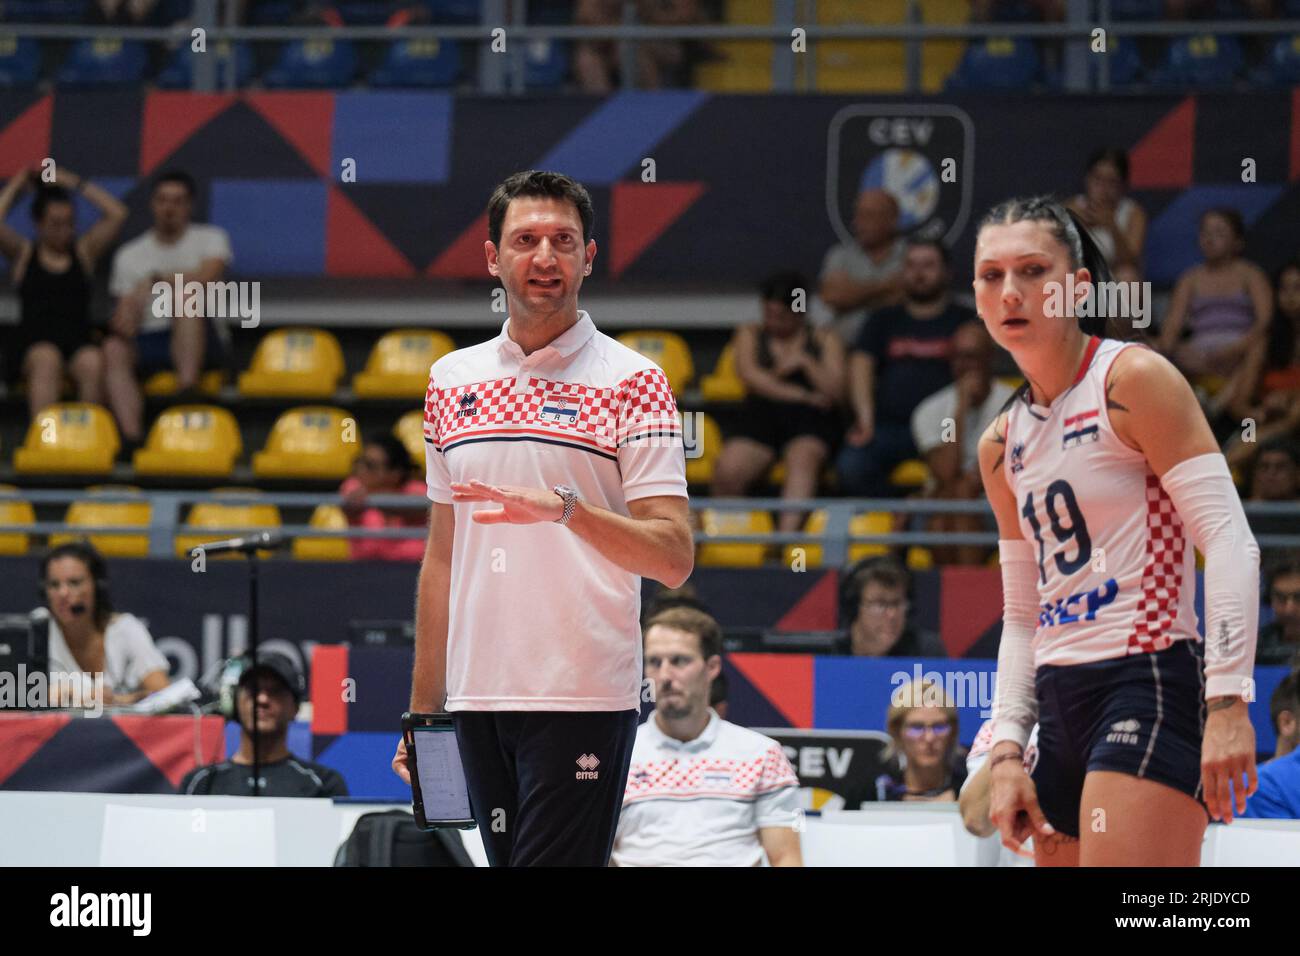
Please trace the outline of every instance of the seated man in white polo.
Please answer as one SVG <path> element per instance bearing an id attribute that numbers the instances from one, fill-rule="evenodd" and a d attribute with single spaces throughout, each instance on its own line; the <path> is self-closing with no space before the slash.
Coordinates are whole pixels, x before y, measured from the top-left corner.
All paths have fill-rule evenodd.
<path id="1" fill-rule="evenodd" d="M 611 861 L 614 866 L 756 866 L 766 857 L 772 866 L 802 866 L 796 819 L 798 780 L 778 742 L 722 719 L 709 706 L 710 686 L 721 670 L 721 632 L 712 617 L 691 607 L 674 607 L 654 615 L 646 624 L 644 634 L 645 674 L 655 684 L 656 711 L 638 729 Z"/>

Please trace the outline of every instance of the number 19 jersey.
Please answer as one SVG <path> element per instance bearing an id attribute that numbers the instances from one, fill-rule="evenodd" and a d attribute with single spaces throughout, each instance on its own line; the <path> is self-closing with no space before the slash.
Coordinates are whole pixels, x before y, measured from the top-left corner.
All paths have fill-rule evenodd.
<path id="1" fill-rule="evenodd" d="M 1115 434 L 1108 414 L 1105 390 L 1108 371 L 1120 351 L 1140 344 L 1092 337 L 1073 384 L 1048 407 L 1033 404 L 1029 394 L 1016 398 L 1008 412 L 1004 468 L 1008 485 L 1014 494 L 1023 537 L 1035 548 L 1040 613 L 1033 642 L 1035 666 L 1079 664 L 1162 650 L 1179 640 L 1198 640 L 1194 607 L 1195 585 L 1194 549 L 1172 502 L 1142 454 L 1126 445 Z"/>

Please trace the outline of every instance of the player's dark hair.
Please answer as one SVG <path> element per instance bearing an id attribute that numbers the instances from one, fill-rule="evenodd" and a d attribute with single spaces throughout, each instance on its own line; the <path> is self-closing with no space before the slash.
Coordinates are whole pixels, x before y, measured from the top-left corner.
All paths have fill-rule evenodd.
<path id="1" fill-rule="evenodd" d="M 43 596 L 50 564 L 57 560 L 70 557 L 82 562 L 93 582 L 94 609 L 94 619 L 97 627 L 101 629 L 106 628 L 114 611 L 109 591 L 106 565 L 100 553 L 85 539 L 62 544 L 53 548 L 43 557 L 40 568 L 40 585 Z"/>
<path id="2" fill-rule="evenodd" d="M 169 183 L 176 183 L 185 188 L 189 199 L 193 201 L 197 194 L 197 185 L 195 180 L 189 173 L 179 169 L 170 169 L 155 177 L 151 186 L 150 194 L 155 193 L 160 186 Z"/>
<path id="3" fill-rule="evenodd" d="M 505 217 L 509 203 L 514 199 L 523 197 L 556 199 L 571 202 L 576 208 L 582 222 L 584 246 L 591 238 L 594 225 L 594 208 L 589 192 L 582 184 L 560 173 L 535 170 L 529 170 L 513 174 L 501 183 L 493 193 L 488 203 L 489 237 L 493 244 L 499 246 Z"/>
<path id="4" fill-rule="evenodd" d="M 951 256 L 948 247 L 940 240 L 936 238 L 925 238 L 913 236 L 908 238 L 905 242 L 906 249 L 917 248 L 932 248 L 938 251 L 945 268 L 949 268 L 951 264 Z"/>
<path id="5" fill-rule="evenodd" d="M 40 223 L 50 205 L 57 203 L 66 203 L 71 205 L 73 201 L 72 197 L 68 190 L 58 185 L 46 185 L 37 190 L 32 203 L 30 212 L 33 222 Z"/>
<path id="6" fill-rule="evenodd" d="M 404 474 L 410 471 L 412 467 L 411 455 L 405 444 L 395 436 L 388 434 L 380 434 L 370 438 L 366 444 L 376 446 L 384 451 L 388 469 L 400 469 Z"/>
<path id="7" fill-rule="evenodd" d="M 1102 163 L 1108 163 L 1115 166 L 1125 184 L 1129 182 L 1129 162 L 1127 154 L 1123 149 L 1109 147 L 1096 150 L 1087 160 L 1086 171 L 1091 172 L 1093 168 Z"/>
<path id="8" fill-rule="evenodd" d="M 1297 722 L 1300 722 L 1300 670 L 1292 670 L 1278 684 L 1270 698 L 1270 714 L 1275 733 L 1279 732 L 1279 719 L 1282 711 L 1289 711 Z"/>
<path id="9" fill-rule="evenodd" d="M 702 657 L 706 660 L 722 653 L 722 635 L 719 625 L 711 615 L 694 608 L 679 605 L 662 610 L 650 617 L 644 625 L 643 633 L 648 633 L 653 626 L 662 626 L 691 633 L 698 638 Z"/>
<path id="10" fill-rule="evenodd" d="M 768 275 L 760 284 L 760 295 L 764 301 L 780 301 L 788 307 L 792 305 L 793 297 L 796 291 L 800 290 L 804 292 L 806 297 L 810 287 L 807 277 L 797 271 L 786 271 Z"/>

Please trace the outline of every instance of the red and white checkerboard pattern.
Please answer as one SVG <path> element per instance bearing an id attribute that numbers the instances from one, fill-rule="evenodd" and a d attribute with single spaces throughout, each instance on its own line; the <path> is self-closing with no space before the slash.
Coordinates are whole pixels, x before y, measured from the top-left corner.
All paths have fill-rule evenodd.
<path id="1" fill-rule="evenodd" d="M 577 434 L 603 448 L 614 450 L 617 444 L 640 431 L 680 431 L 675 402 L 664 374 L 659 369 L 647 369 L 634 374 L 614 388 L 602 388 L 530 377 L 525 385 L 518 385 L 514 377 L 439 389 L 431 379 L 424 407 L 424 435 L 441 447 L 460 437 L 519 426 L 556 432 L 557 436 Z M 579 409 L 572 422 L 542 418 L 543 409 L 558 403 Z M 473 404 L 462 409 L 461 399 L 471 393 L 475 398 Z"/>
<path id="2" fill-rule="evenodd" d="M 1146 557 L 1133 631 L 1129 634 L 1128 649 L 1129 654 L 1148 653 L 1165 649 L 1173 644 L 1173 627 L 1178 608 L 1184 565 L 1185 536 L 1181 520 L 1157 476 L 1148 472 L 1146 480 L 1147 522 Z"/>
<path id="3" fill-rule="evenodd" d="M 798 780 L 779 746 L 774 743 L 763 755 L 749 760 L 718 758 L 705 755 L 634 763 L 630 769 L 624 803 L 653 798 L 674 798 L 715 797 L 742 800 L 752 800 L 764 794 L 790 786 L 798 786 Z"/>

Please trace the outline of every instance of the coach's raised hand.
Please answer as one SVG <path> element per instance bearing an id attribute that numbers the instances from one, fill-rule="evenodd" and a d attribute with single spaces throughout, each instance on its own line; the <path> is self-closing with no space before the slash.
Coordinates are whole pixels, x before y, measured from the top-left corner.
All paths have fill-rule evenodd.
<path id="1" fill-rule="evenodd" d="M 500 504 L 501 508 L 476 510 L 471 519 L 477 523 L 497 523 L 526 524 L 555 521 L 563 516 L 564 502 L 553 490 L 520 487 L 491 485 L 476 478 L 467 483 L 452 482 L 450 486 L 453 503 L 482 502 L 494 502 Z"/>

